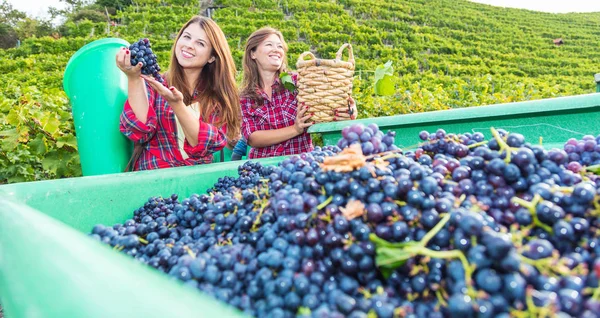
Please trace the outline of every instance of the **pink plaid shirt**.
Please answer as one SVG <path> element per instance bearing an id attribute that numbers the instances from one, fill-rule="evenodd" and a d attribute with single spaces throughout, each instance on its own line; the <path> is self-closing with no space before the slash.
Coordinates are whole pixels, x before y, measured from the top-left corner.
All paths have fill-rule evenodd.
<path id="1" fill-rule="evenodd" d="M 263 98 L 261 105 L 256 106 L 259 102 L 242 96 L 240 100 L 243 115 L 242 132 L 243 136 L 247 141 L 253 132 L 263 130 L 272 130 L 279 129 L 294 125 L 297 112 L 297 91 L 293 93 L 284 88 L 278 91 L 280 82 L 277 77 L 272 86 L 273 90 L 271 101 L 262 89 L 258 90 Z M 251 148 L 248 158 L 250 159 L 299 154 L 312 151 L 313 147 L 310 135 L 305 131 L 304 133 L 281 143 L 262 148 Z M 297 73 L 291 73 L 294 84 L 297 84 Z"/>
<path id="2" fill-rule="evenodd" d="M 133 112 L 128 101 L 126 101 L 120 122 L 120 130 L 124 135 L 135 143 L 145 143 L 142 154 L 134 166 L 133 170 L 143 170 L 211 163 L 213 159 L 212 153 L 221 150 L 226 144 L 226 127 L 219 129 L 211 124 L 218 120 L 217 116 L 212 115 L 209 124 L 200 120 L 198 139 L 198 144 L 193 147 L 185 139 L 184 150 L 189 155 L 188 159 L 183 159 L 178 145 L 176 124 L 174 111 L 162 97 L 146 84 L 148 94 L 149 106 L 146 124 L 139 121 Z"/>

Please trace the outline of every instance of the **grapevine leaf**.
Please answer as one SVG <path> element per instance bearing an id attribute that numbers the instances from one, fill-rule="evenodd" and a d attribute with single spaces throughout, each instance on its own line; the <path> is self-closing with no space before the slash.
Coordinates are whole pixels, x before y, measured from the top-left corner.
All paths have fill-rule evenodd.
<path id="1" fill-rule="evenodd" d="M 383 65 L 378 66 L 375 72 L 375 94 L 381 96 L 387 96 L 395 94 L 395 78 L 393 74 L 393 69 L 392 62 L 388 61 Z"/>
<path id="2" fill-rule="evenodd" d="M 1 144 L 2 150 L 7 151 L 11 151 L 15 149 L 18 143 L 19 133 L 18 133 L 16 128 L 15 128 L 7 130 L 1 131 L 0 132 L 0 139 L 2 140 Z"/>
<path id="3" fill-rule="evenodd" d="M 55 152 L 52 152 L 47 154 L 45 158 L 42 159 L 42 165 L 44 169 L 49 171 L 54 174 L 56 174 L 58 169 L 61 167 L 61 163 L 62 161 L 60 156 Z"/>
<path id="4" fill-rule="evenodd" d="M 51 135 L 54 136 L 58 133 L 60 124 L 60 121 L 52 114 L 46 114 L 39 119 L 41 124 L 42 128 L 43 129 Z"/>
<path id="5" fill-rule="evenodd" d="M 395 93 L 395 89 L 394 78 L 391 76 L 386 74 L 383 78 L 377 81 L 375 85 L 375 94 L 379 96 L 389 96 L 394 94 Z"/>
<path id="6" fill-rule="evenodd" d="M 68 147 L 73 149 L 77 149 L 76 137 L 72 135 L 65 135 L 67 136 L 62 136 L 58 138 L 56 144 L 57 148 L 61 148 L 66 145 Z"/>
<path id="7" fill-rule="evenodd" d="M 600 175 L 600 165 L 593 165 L 591 166 L 585 167 L 585 170 L 594 174 L 599 175 Z"/>
<path id="8" fill-rule="evenodd" d="M 291 76 L 288 73 L 284 72 L 282 73 L 281 73 L 279 77 L 282 83 L 286 89 L 293 93 L 296 89 L 296 87 L 293 81 Z"/>
<path id="9" fill-rule="evenodd" d="M 0 101 L 0 113 L 8 113 L 10 110 L 12 106 L 12 104 L 10 100 L 6 99 Z"/>
<path id="10" fill-rule="evenodd" d="M 409 259 L 414 256 L 410 252 L 400 248 L 378 247 L 376 251 L 376 256 L 375 260 L 378 267 L 393 269 L 401 266 Z"/>
<path id="11" fill-rule="evenodd" d="M 19 116 L 16 110 L 14 110 L 14 109 L 10 111 L 6 117 L 6 123 L 9 125 L 17 127 L 20 123 L 19 118 Z"/>
<path id="12" fill-rule="evenodd" d="M 47 150 L 45 141 L 45 137 L 42 135 L 37 135 L 37 137 L 29 142 L 28 144 L 31 151 L 36 154 L 40 155 L 44 155 L 45 154 Z"/>
<path id="13" fill-rule="evenodd" d="M 14 175 L 7 178 L 8 183 L 14 183 L 23 182 L 27 181 L 27 179 L 21 175 Z"/>

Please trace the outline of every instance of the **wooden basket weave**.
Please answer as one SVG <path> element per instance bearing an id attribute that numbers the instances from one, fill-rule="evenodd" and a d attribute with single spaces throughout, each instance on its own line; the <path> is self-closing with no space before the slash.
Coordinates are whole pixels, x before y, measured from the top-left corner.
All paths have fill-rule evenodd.
<path id="1" fill-rule="evenodd" d="M 348 100 L 351 95 L 355 64 L 352 47 L 348 42 L 340 47 L 336 54 L 336 58 L 332 60 L 316 59 L 314 55 L 310 52 L 304 52 L 299 57 L 296 66 L 298 74 L 298 101 L 310 107 L 308 112 L 315 114 L 309 121 L 316 122 L 326 122 L 333 121 L 335 114 L 335 109 L 343 107 L 348 107 Z M 342 61 L 342 52 L 347 48 L 349 52 L 348 61 Z M 311 59 L 305 60 L 306 57 Z"/>

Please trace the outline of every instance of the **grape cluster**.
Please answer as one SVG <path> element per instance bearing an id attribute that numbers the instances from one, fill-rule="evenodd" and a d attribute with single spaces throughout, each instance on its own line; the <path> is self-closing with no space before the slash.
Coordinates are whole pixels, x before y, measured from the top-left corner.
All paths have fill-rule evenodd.
<path id="1" fill-rule="evenodd" d="M 145 75 L 151 75 L 158 81 L 164 84 L 164 80 L 160 74 L 161 69 L 157 61 L 157 56 L 153 52 L 151 48 L 151 44 L 148 38 L 143 38 L 129 46 L 130 53 L 131 59 L 130 61 L 133 66 L 137 65 L 138 63 L 142 63 L 142 67 L 141 72 Z"/>
<path id="2" fill-rule="evenodd" d="M 493 139 L 487 140 L 478 134 L 420 133 L 424 143 L 418 149 L 401 154 L 395 146 L 393 133 L 383 134 L 376 125 L 353 125 L 345 128 L 338 147 L 318 147 L 312 152 L 286 158 L 276 166 L 265 166 L 255 162 L 246 162 L 238 168 L 239 177 L 222 177 L 207 194 L 193 195 L 180 201 L 176 195 L 167 198 L 153 197 L 133 213 L 133 219 L 110 227 L 96 225 L 91 236 L 219 300 L 230 304 L 250 315 L 262 317 L 502 317 L 517 316 L 538 317 L 561 316 L 596 317 L 600 309 L 600 211 L 599 188 L 585 163 L 577 172 L 567 167 L 573 162 L 565 149 L 548 150 L 526 143 L 522 135 L 492 129 Z M 366 157 L 363 165 L 347 170 L 330 168 L 327 158 L 338 159 L 340 150 L 358 142 Z"/>
<path id="3" fill-rule="evenodd" d="M 395 132 L 391 131 L 384 135 L 383 131 L 380 131 L 378 125 L 374 123 L 372 123 L 366 126 L 359 124 L 348 126 L 342 129 L 342 138 L 338 141 L 337 146 L 342 149 L 356 143 L 360 144 L 363 154 L 368 155 L 398 150 L 397 146 L 394 143 Z"/>

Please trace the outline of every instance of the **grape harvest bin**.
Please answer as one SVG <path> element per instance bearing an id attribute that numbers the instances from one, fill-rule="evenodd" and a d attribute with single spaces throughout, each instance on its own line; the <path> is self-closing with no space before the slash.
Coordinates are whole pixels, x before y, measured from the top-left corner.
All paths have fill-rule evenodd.
<path id="1" fill-rule="evenodd" d="M 12 184 L 0 186 L 0 303 L 4 306 L 7 317 L 228 317 L 241 315 L 237 311 L 211 298 L 171 280 L 167 276 L 88 238 L 86 234 L 98 223 L 110 225 L 123 222 L 151 196 L 178 194 L 183 198 L 195 193 L 203 193 L 215 183 L 220 176 L 236 176 L 239 161 L 200 166 Z M 541 142 L 547 148 L 560 146 L 570 137 L 580 138 L 585 134 L 597 135 L 600 131 L 600 93 L 568 97 L 361 120 L 364 124 L 376 122 L 384 132 L 391 129 L 397 131 L 396 142 L 401 147 L 414 147 L 419 142 L 418 133 L 422 130 L 434 131 L 439 128 L 458 133 L 481 131 L 489 138 L 491 126 L 523 134 L 529 142 Z M 335 144 L 340 136 L 340 131 L 349 122 L 334 122 L 311 127 L 310 132 L 321 133 L 325 144 Z M 280 161 L 282 157 L 260 160 L 265 164 L 274 164 Z"/>

